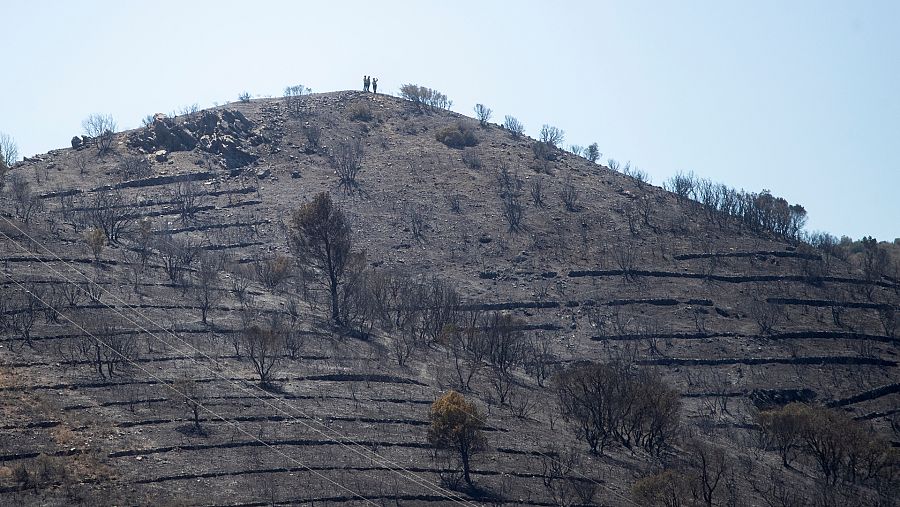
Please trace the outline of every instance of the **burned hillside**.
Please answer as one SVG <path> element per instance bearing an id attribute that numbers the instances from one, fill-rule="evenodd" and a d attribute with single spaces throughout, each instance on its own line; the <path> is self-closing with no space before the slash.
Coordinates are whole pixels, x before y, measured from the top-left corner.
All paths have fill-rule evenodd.
<path id="1" fill-rule="evenodd" d="M 874 240 L 847 249 L 829 237 L 803 234 L 804 209 L 765 192 L 746 194 L 684 174 L 656 187 L 638 170 L 563 150 L 550 127 L 540 140 L 525 137 L 517 120 L 500 125 L 450 112 L 446 96 L 414 88 L 406 98 L 347 91 L 242 101 L 174 117 L 154 116 L 143 128 L 113 134 L 105 151 L 92 139 L 19 162 L 7 172 L 0 205 L 1 333 L 0 388 L 4 409 L 0 489 L 4 504 L 134 504 L 193 505 L 382 504 L 671 505 L 891 505 L 897 499 L 900 380 L 897 351 L 900 280 L 897 258 Z"/>

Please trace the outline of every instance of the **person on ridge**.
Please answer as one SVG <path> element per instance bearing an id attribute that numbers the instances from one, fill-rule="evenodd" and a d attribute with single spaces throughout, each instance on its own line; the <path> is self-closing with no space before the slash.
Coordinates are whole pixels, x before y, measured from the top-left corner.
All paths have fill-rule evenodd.
<path id="1" fill-rule="evenodd" d="M 370 80 L 369 76 L 364 76 L 364 86 L 363 90 L 368 93 L 370 84 Z"/>
<path id="2" fill-rule="evenodd" d="M 372 77 L 372 82 L 371 80 L 372 86 L 372 90 L 374 94 L 377 94 L 377 83 L 378 79 L 374 77 Z"/>

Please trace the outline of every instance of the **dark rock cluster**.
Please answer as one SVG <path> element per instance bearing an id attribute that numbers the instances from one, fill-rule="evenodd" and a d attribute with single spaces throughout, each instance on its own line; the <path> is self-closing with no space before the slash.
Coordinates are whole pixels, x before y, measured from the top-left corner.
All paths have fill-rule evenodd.
<path id="1" fill-rule="evenodd" d="M 225 166 L 230 169 L 246 166 L 257 160 L 258 156 L 253 148 L 270 141 L 256 131 L 255 125 L 240 112 L 231 110 L 207 111 L 180 120 L 160 114 L 155 115 L 151 124 L 129 136 L 128 145 L 146 153 L 155 154 L 159 157 L 160 152 L 168 153 L 198 149 L 205 152 L 220 156 Z"/>

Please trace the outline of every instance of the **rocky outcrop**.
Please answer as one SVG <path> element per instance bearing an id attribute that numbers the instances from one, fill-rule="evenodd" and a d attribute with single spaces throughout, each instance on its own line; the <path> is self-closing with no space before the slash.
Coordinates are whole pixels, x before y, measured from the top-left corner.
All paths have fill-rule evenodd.
<path id="1" fill-rule="evenodd" d="M 253 148 L 269 142 L 266 137 L 258 133 L 254 124 L 238 111 L 226 110 L 206 111 L 188 116 L 181 120 L 160 114 L 154 115 L 152 123 L 128 137 L 128 145 L 155 156 L 158 161 L 165 161 L 171 152 L 188 151 L 196 149 L 219 156 L 226 167 L 232 169 L 246 166 L 257 160 L 258 156 Z"/>

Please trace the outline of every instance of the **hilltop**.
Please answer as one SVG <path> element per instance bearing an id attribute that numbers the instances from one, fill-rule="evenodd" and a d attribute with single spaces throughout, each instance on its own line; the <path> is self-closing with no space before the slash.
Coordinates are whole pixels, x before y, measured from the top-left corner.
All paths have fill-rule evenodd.
<path id="1" fill-rule="evenodd" d="M 0 387 L 5 406 L 0 493 L 10 504 L 155 504 L 256 505 L 303 503 L 485 503 L 638 505 L 658 483 L 689 500 L 691 486 L 708 492 L 713 505 L 889 504 L 896 500 L 900 389 L 896 327 L 900 292 L 898 261 L 875 243 L 850 254 L 826 240 L 803 241 L 803 210 L 765 193 L 741 196 L 683 176 L 661 187 L 492 123 L 391 96 L 345 91 L 239 102 L 175 117 L 155 115 L 142 128 L 109 135 L 106 153 L 97 153 L 102 140 L 77 137 L 70 147 L 29 158 L 7 173 L 0 220 L 4 329 Z M 667 415 L 652 414 L 592 453 L 585 430 L 565 410 L 559 382 L 588 362 L 607 365 L 621 392 L 634 383 L 630 404 L 669 392 Z M 793 402 L 827 410 L 873 446 L 863 461 L 875 470 L 866 477 L 857 462 L 830 474 L 799 444 L 788 468 L 760 425 L 764 413 Z M 295 211 L 325 191 L 348 219 L 354 262 L 341 289 L 343 322 L 334 326 L 319 273 L 300 270 L 291 239 Z M 484 416 L 486 449 L 472 460 L 476 489 L 459 483 L 454 462 L 435 452 L 427 439 L 429 406 L 448 389 L 458 389 Z M 251 328 L 273 336 L 272 377 L 260 388 L 259 360 Z M 712 486 L 697 457 L 717 463 L 719 486 Z M 488 351 L 473 345 L 476 339 L 495 340 Z"/>

